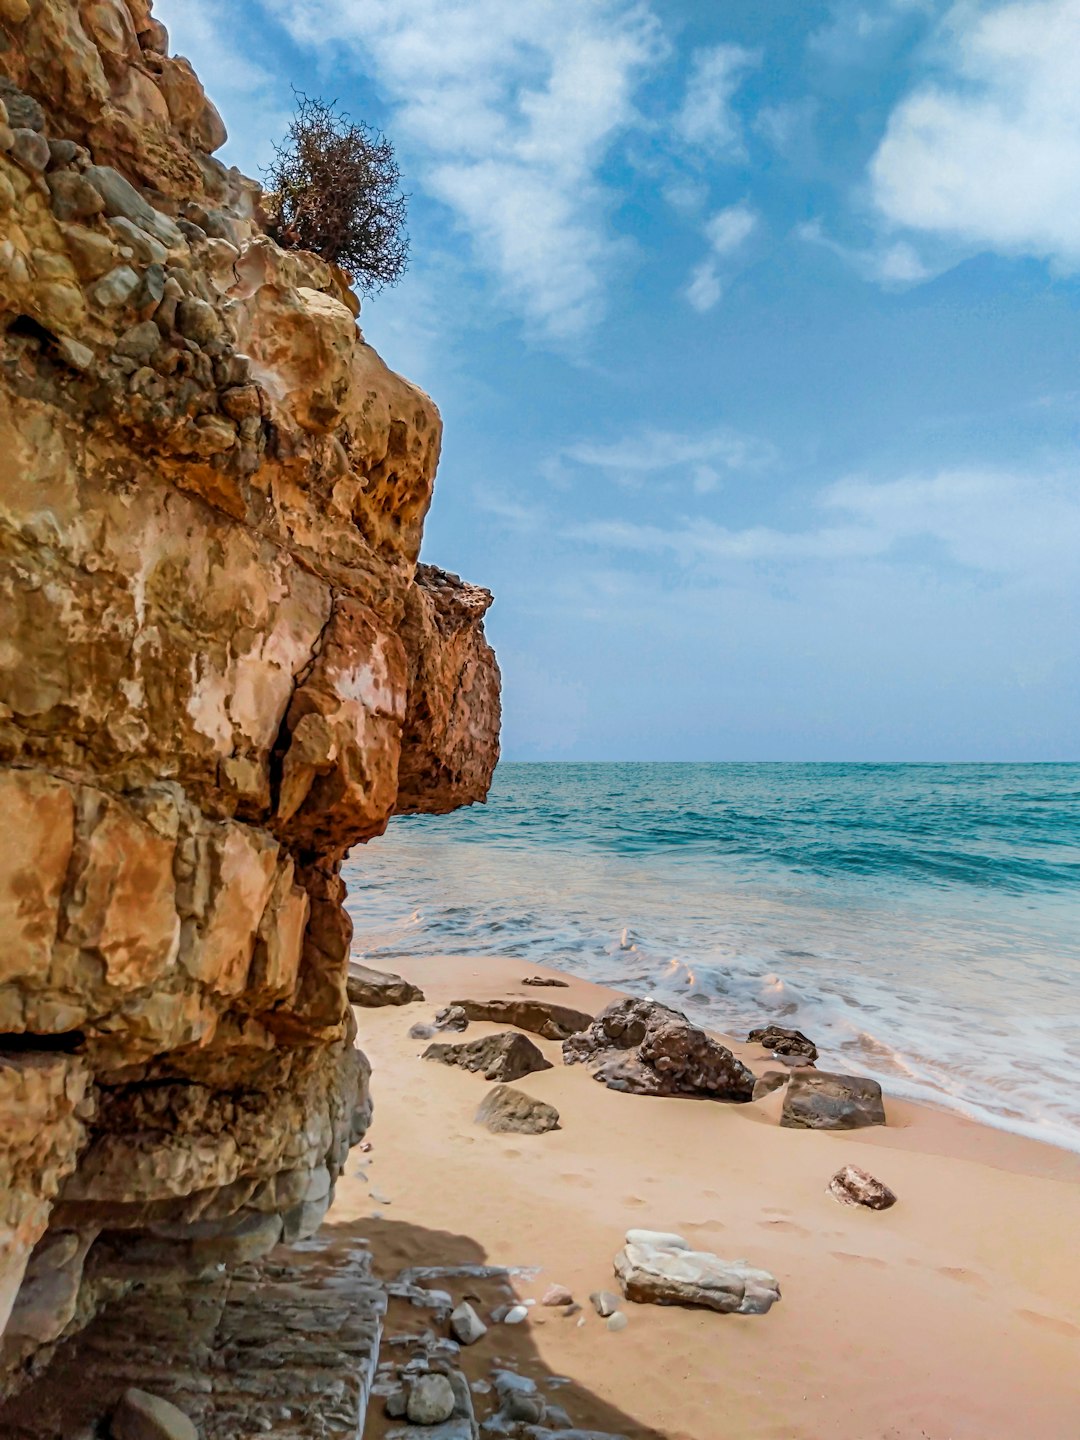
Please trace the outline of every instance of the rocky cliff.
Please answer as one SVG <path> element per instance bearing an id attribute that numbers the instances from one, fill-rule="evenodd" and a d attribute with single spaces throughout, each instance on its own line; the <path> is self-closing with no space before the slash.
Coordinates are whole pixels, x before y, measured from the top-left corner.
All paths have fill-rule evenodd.
<path id="1" fill-rule="evenodd" d="M 0 0 L 0 940 L 0 1386 L 12 1387 L 104 1299 L 145 1278 L 248 1258 L 319 1225 L 347 1151 L 369 1122 L 367 1073 L 344 992 L 350 932 L 339 869 L 348 848 L 380 834 L 395 811 L 443 811 L 484 798 L 497 755 L 500 680 L 482 625 L 490 594 L 416 562 L 440 447 L 440 419 L 431 399 L 385 366 L 357 329 L 358 304 L 343 273 L 312 254 L 282 251 L 262 232 L 259 186 L 212 158 L 226 131 L 187 61 L 174 57 L 147 0 Z"/>

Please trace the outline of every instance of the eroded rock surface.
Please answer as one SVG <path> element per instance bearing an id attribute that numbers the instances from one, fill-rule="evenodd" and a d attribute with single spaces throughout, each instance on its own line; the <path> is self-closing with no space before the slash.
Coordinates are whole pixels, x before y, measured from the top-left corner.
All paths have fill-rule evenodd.
<path id="1" fill-rule="evenodd" d="M 725 1260 L 711 1253 L 690 1250 L 684 1243 L 680 1246 L 629 1243 L 615 1256 L 614 1269 L 627 1299 L 637 1302 L 705 1307 L 722 1313 L 765 1314 L 780 1297 L 779 1284 L 770 1272 L 749 1266 L 744 1260 Z"/>
<path id="2" fill-rule="evenodd" d="M 889 1187 L 868 1172 L 849 1163 L 833 1175 L 827 1187 L 828 1193 L 840 1203 L 850 1206 L 860 1206 L 874 1210 L 883 1210 L 893 1207 L 898 1197 Z"/>
<path id="3" fill-rule="evenodd" d="M 0 1391 L 18 1387 L 52 1344 L 86 1324 L 100 1303 L 139 1283 L 245 1261 L 317 1226 L 347 1152 L 371 1118 L 367 1074 L 345 993 L 350 932 L 339 866 L 349 848 L 381 833 L 393 812 L 449 809 L 484 797 L 498 753 L 498 671 L 481 625 L 490 595 L 416 561 L 442 439 L 439 413 L 425 393 L 389 370 L 363 339 L 347 275 L 314 255 L 282 251 L 263 233 L 259 186 L 213 158 L 226 130 L 187 61 L 173 55 L 147 0 L 40 0 L 0 6 L 0 802 L 0 1324 Z"/>
<path id="4" fill-rule="evenodd" d="M 536 1045 L 524 1035 L 506 1032 L 456 1044 L 438 1043 L 429 1045 L 422 1057 L 483 1074 L 484 1079 L 511 1082 L 527 1074 L 553 1068 Z"/>
<path id="5" fill-rule="evenodd" d="M 422 989 L 394 973 L 378 971 L 351 961 L 346 980 L 347 998 L 351 1004 L 361 1007 L 376 1008 L 387 1006 L 399 1006 L 424 1000 Z"/>
<path id="6" fill-rule="evenodd" d="M 476 1112 L 476 1121 L 494 1133 L 542 1134 L 560 1127 L 560 1116 L 556 1108 L 506 1084 L 499 1084 L 487 1095 Z"/>
<path id="7" fill-rule="evenodd" d="M 788 1128 L 844 1130 L 887 1124 L 880 1084 L 871 1079 L 830 1073 L 807 1068 L 793 1070 L 785 1092 L 780 1124 Z"/>
<path id="8" fill-rule="evenodd" d="M 536 998 L 514 998 L 481 1001 L 469 999 L 454 1001 L 453 1006 L 462 1011 L 469 1020 L 513 1025 L 551 1040 L 565 1040 L 571 1035 L 584 1031 L 593 1023 L 592 1015 L 564 1005 Z"/>
<path id="9" fill-rule="evenodd" d="M 562 1044 L 565 1063 L 590 1063 L 595 1078 L 614 1090 L 652 1096 L 695 1096 L 746 1103 L 753 1097 L 755 1075 L 725 1047 L 691 1024 L 686 1016 L 655 1001 L 627 998 L 609 1004 L 583 1032 L 571 1036 Z"/>
<path id="10" fill-rule="evenodd" d="M 818 1059 L 818 1050 L 813 1041 L 799 1030 L 775 1025 L 750 1030 L 747 1038 L 748 1043 L 756 1043 L 769 1050 L 775 1055 L 803 1065 L 811 1065 Z"/>

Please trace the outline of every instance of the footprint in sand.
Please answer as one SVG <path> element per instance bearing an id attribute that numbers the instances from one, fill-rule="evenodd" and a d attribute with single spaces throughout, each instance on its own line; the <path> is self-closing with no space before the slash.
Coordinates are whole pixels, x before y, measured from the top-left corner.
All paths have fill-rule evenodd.
<path id="1" fill-rule="evenodd" d="M 628 1207 L 637 1208 L 644 1207 L 647 1203 L 644 1199 L 636 1195 L 622 1197 L 621 1203 Z"/>
<path id="2" fill-rule="evenodd" d="M 839 1260 L 863 1264 L 882 1269 L 886 1268 L 886 1262 L 880 1258 L 844 1251 L 831 1251 L 829 1255 Z"/>
<path id="3" fill-rule="evenodd" d="M 757 1222 L 759 1227 L 773 1231 L 790 1233 L 801 1236 L 809 1236 L 812 1232 L 804 1227 L 790 1220 L 779 1218 L 768 1218 Z"/>
<path id="4" fill-rule="evenodd" d="M 961 1283 L 982 1288 L 986 1288 L 987 1283 L 985 1279 L 976 1273 L 961 1267 L 955 1267 L 943 1266 L 938 1268 L 937 1273 L 945 1277 Z"/>
<path id="5" fill-rule="evenodd" d="M 565 1184 L 579 1188 L 590 1188 L 592 1184 L 592 1179 L 584 1174 L 577 1172 L 566 1172 L 559 1175 L 559 1179 Z"/>
<path id="6" fill-rule="evenodd" d="M 1070 1322 L 1025 1309 L 1015 1312 L 1021 1317 L 1040 1327 L 1070 1338 L 1080 1335 L 1080 1328 Z"/>

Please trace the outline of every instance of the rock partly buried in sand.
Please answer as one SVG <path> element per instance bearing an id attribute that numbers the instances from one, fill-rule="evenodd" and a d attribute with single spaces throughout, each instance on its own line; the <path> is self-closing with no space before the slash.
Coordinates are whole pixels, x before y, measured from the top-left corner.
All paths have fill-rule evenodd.
<path id="1" fill-rule="evenodd" d="M 487 1332 L 487 1327 L 470 1304 L 463 1300 L 451 1314 L 449 1323 L 451 1331 L 456 1341 L 462 1345 L 470 1346 L 478 1342 Z"/>
<path id="2" fill-rule="evenodd" d="M 171 1402 L 132 1386 L 125 1392 L 115 1410 L 110 1423 L 111 1440 L 198 1440 L 198 1433 L 191 1419 Z"/>
<path id="3" fill-rule="evenodd" d="M 483 1074 L 486 1079 L 508 1082 L 518 1079 L 527 1074 L 553 1068 L 533 1042 L 523 1035 L 510 1032 L 504 1032 L 472 1041 L 455 1044 L 437 1043 L 431 1045 L 424 1051 L 423 1058 L 433 1060 Z"/>
<path id="4" fill-rule="evenodd" d="M 374 970 L 362 965 L 350 963 L 346 983 L 349 1004 L 369 1008 L 404 1005 L 425 999 L 423 993 L 418 987 L 396 974 Z"/>
<path id="5" fill-rule="evenodd" d="M 541 1299 L 541 1305 L 547 1307 L 564 1307 L 574 1304 L 573 1293 L 564 1285 L 556 1283 L 548 1287 Z"/>
<path id="6" fill-rule="evenodd" d="M 615 1258 L 614 1268 L 627 1299 L 635 1302 L 704 1307 L 721 1313 L 764 1314 L 780 1297 L 778 1282 L 770 1272 L 750 1267 L 744 1260 L 727 1260 L 710 1253 L 689 1250 L 684 1243 L 680 1248 L 628 1243 Z"/>
<path id="7" fill-rule="evenodd" d="M 651 1000 L 625 998 L 614 1002 L 599 1013 L 587 1030 L 571 1037 L 562 1044 L 565 1063 L 592 1063 L 595 1078 L 616 1091 L 653 1096 L 693 1096 L 747 1103 L 752 1097 L 756 1077 L 728 1049 L 693 1025 L 683 1014 Z"/>
<path id="8" fill-rule="evenodd" d="M 788 1073 L 779 1071 L 767 1071 L 756 1080 L 751 1098 L 756 1101 L 761 1099 L 787 1084 L 790 1077 Z"/>
<path id="9" fill-rule="evenodd" d="M 602 1318 L 607 1318 L 618 1310 L 620 1303 L 620 1297 L 610 1292 L 602 1290 L 591 1293 L 589 1299 L 595 1311 Z"/>
<path id="10" fill-rule="evenodd" d="M 837 1130 L 845 1130 L 887 1124 L 880 1085 L 871 1079 L 829 1073 L 806 1068 L 792 1070 L 784 1100 L 780 1123 L 783 1127 Z"/>
<path id="11" fill-rule="evenodd" d="M 444 1374 L 429 1373 L 416 1376 L 409 1388 L 405 1415 L 411 1424 L 426 1426 L 438 1425 L 450 1419 L 454 1412 L 455 1396 L 449 1380 Z"/>
<path id="12" fill-rule="evenodd" d="M 569 988 L 569 982 L 564 980 L 552 977 L 536 976 L 530 976 L 522 979 L 521 983 L 526 986 L 541 987 Z"/>
<path id="13" fill-rule="evenodd" d="M 476 1113 L 475 1120 L 494 1133 L 541 1134 L 559 1128 L 560 1115 L 555 1107 L 504 1084 L 500 1084 L 487 1094 Z"/>
<path id="14" fill-rule="evenodd" d="M 447 1032 L 462 1032 L 468 1028 L 469 1019 L 462 1007 L 458 1005 L 449 1005 L 439 1010 L 435 1017 L 435 1028 L 440 1031 Z"/>
<path id="15" fill-rule="evenodd" d="M 897 1197 L 890 1188 L 861 1168 L 847 1164 L 831 1178 L 826 1190 L 840 1203 L 851 1206 L 857 1205 L 876 1210 L 886 1210 L 896 1203 Z"/>
<path id="16" fill-rule="evenodd" d="M 585 1029 L 593 1023 L 593 1017 L 587 1013 L 565 1006 L 532 997 L 487 1000 L 461 1000 L 453 1002 L 471 1020 L 513 1025 L 520 1029 L 529 1031 L 549 1040 L 563 1040 Z"/>
<path id="17" fill-rule="evenodd" d="M 771 1025 L 750 1031 L 746 1042 L 758 1044 L 780 1057 L 795 1059 L 809 1066 L 818 1059 L 818 1051 L 816 1045 L 799 1030 Z"/>

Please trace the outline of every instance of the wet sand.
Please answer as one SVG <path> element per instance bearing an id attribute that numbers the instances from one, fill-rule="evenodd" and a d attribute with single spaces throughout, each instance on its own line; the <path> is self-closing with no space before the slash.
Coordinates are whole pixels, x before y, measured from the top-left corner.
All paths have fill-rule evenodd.
<path id="1" fill-rule="evenodd" d="M 538 1374 L 566 1376 L 573 1384 L 564 1403 L 575 1421 L 678 1440 L 1075 1440 L 1080 1431 L 1080 1156 L 887 1096 L 889 1126 L 843 1134 L 780 1129 L 781 1091 L 751 1106 L 627 1096 L 605 1089 L 581 1066 L 563 1067 L 559 1044 L 532 1037 L 556 1067 L 524 1078 L 516 1087 L 559 1108 L 562 1128 L 546 1135 L 492 1135 L 473 1121 L 489 1085 L 482 1077 L 418 1058 L 428 1042 L 408 1039 L 408 1028 L 453 999 L 532 995 L 595 1012 L 615 993 L 567 975 L 567 989 L 528 989 L 520 981 L 538 967 L 507 959 L 436 957 L 394 964 L 427 993 L 425 1003 L 357 1011 L 359 1042 L 373 1063 L 375 1111 L 370 1154 L 353 1151 L 327 1224 L 369 1238 L 382 1271 L 468 1256 L 491 1263 L 541 1267 L 536 1279 L 515 1281 L 518 1295 L 538 1299 L 553 1281 L 569 1286 L 584 1307 L 584 1326 L 536 1306 L 523 1327 L 498 1327 L 464 1355 L 471 1374 L 482 1374 L 499 1354 Z M 678 1231 L 698 1248 L 770 1269 L 779 1279 L 783 1299 L 764 1317 L 723 1316 L 696 1310 L 626 1304 L 629 1326 L 612 1334 L 587 1303 L 593 1289 L 616 1289 L 611 1260 L 633 1226 Z M 825 1192 L 830 1176 L 849 1161 L 870 1171 L 898 1193 L 898 1204 L 881 1213 L 841 1206 Z M 758 1072 L 778 1066 L 764 1051 L 719 1037 Z M 507 1028 L 474 1022 L 459 1041 Z M 825 1051 L 818 1068 L 844 1068 Z"/>

